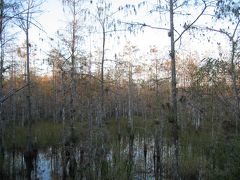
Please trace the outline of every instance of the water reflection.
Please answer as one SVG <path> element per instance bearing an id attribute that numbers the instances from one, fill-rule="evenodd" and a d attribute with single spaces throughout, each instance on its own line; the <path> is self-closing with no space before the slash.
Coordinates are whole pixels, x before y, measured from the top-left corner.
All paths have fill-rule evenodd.
<path id="1" fill-rule="evenodd" d="M 76 163 L 76 175 L 75 179 L 96 179 L 99 177 L 102 179 L 149 179 L 156 179 L 155 174 L 157 166 L 156 149 L 155 139 L 151 137 L 144 138 L 140 135 L 134 136 L 133 145 L 132 163 L 129 165 L 129 146 L 131 146 L 127 137 L 122 137 L 119 141 L 115 141 L 107 144 L 102 153 L 99 147 L 93 144 L 86 146 L 79 146 L 74 147 L 74 151 Z M 65 179 L 63 176 L 63 147 L 59 146 L 60 147 L 50 147 L 44 150 L 39 150 L 35 167 L 31 175 L 32 179 L 41 179 L 45 180 L 56 179 Z M 17 152 L 13 158 L 12 152 L 8 152 L 5 158 L 8 162 L 5 163 L 5 175 L 11 179 L 24 179 L 26 175 L 26 169 L 22 152 Z M 165 143 L 160 147 L 161 163 L 162 166 L 169 167 L 169 159 L 172 157 L 173 149 Z M 163 168 L 166 170 L 162 172 L 162 176 L 167 176 L 168 172 L 167 168 Z M 132 176 L 128 176 L 127 172 L 131 167 Z M 67 171 L 67 177 L 69 177 L 69 171 Z M 66 168 L 67 170 L 69 167 L 69 162 Z"/>

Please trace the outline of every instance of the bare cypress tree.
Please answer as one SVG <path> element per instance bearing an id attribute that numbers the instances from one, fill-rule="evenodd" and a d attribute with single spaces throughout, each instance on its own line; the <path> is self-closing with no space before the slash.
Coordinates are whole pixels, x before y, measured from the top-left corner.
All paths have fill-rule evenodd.
<path id="1" fill-rule="evenodd" d="M 66 166 L 69 161 L 71 167 L 69 174 L 70 176 L 75 177 L 77 168 L 73 165 L 76 163 L 75 157 L 74 146 L 76 142 L 76 139 L 74 131 L 74 126 L 76 119 L 76 114 L 77 108 L 76 110 L 77 98 L 77 62 L 79 55 L 79 43 L 82 37 L 79 33 L 81 29 L 80 26 L 82 22 L 81 16 L 85 16 L 83 8 L 84 0 L 62 0 L 63 5 L 66 5 L 69 10 L 70 14 L 72 17 L 70 24 L 70 38 L 68 39 L 63 39 L 68 42 L 69 42 L 68 45 L 67 49 L 69 50 L 70 54 L 69 53 L 69 58 L 64 57 L 65 61 L 71 60 L 70 61 L 70 101 L 69 106 L 70 112 L 69 110 L 70 116 L 70 134 L 69 138 L 65 141 L 65 153 L 63 158 L 64 162 L 64 166 Z M 65 156 L 67 152 L 70 154 L 69 157 Z M 64 172 L 66 167 L 63 168 Z"/>
<path id="2" fill-rule="evenodd" d="M 65 45 L 68 47 L 63 47 L 70 53 L 66 52 L 61 52 L 65 60 L 66 64 L 69 64 L 70 73 L 70 102 L 69 106 L 70 112 L 70 128 L 72 132 L 70 133 L 73 133 L 74 123 L 76 119 L 76 112 L 77 90 L 77 79 L 78 67 L 79 69 L 84 65 L 80 63 L 82 62 L 78 62 L 80 54 L 79 55 L 80 50 L 79 48 L 81 44 L 79 43 L 82 41 L 83 37 L 80 33 L 82 29 L 81 24 L 85 19 L 86 14 L 87 10 L 85 8 L 84 10 L 84 5 L 85 1 L 83 0 L 62 0 L 63 6 L 64 4 L 64 9 L 69 10 L 68 12 L 72 17 L 70 24 L 70 26 L 68 26 L 70 32 L 66 32 L 71 36 L 67 39 L 64 35 L 62 41 L 67 44 Z M 76 65 L 80 64 L 80 68 Z M 68 54 L 67 57 L 64 55 Z"/>
<path id="3" fill-rule="evenodd" d="M 100 126 L 102 125 L 102 122 L 104 114 L 104 71 L 105 55 L 105 49 L 106 35 L 106 31 L 105 27 L 106 25 L 106 21 L 105 16 L 102 20 L 100 17 L 103 12 L 101 12 L 100 8 L 98 8 L 99 20 L 100 24 L 102 28 L 102 51 L 101 68 L 101 109 Z"/>
<path id="4" fill-rule="evenodd" d="M 172 107 L 173 125 L 172 129 L 173 135 L 173 139 L 175 148 L 174 151 L 174 164 L 173 166 L 174 170 L 173 175 L 175 180 L 177 180 L 180 178 L 179 165 L 179 132 L 177 114 L 177 96 L 176 77 L 176 59 L 175 52 L 174 25 L 174 13 L 173 8 L 174 4 L 173 0 L 171 0 L 169 1 L 170 9 L 170 29 L 171 47 L 170 58 L 171 56 L 171 73 L 172 71 L 171 79 L 172 77 L 171 86 L 171 101 Z"/>
<path id="5" fill-rule="evenodd" d="M 30 46 L 29 37 L 30 19 L 30 9 L 32 5 L 30 4 L 33 2 L 28 1 L 27 7 L 26 24 L 26 28 L 24 30 L 26 37 L 26 47 L 27 65 L 26 63 L 27 69 L 27 85 L 28 83 L 27 90 L 27 96 L 26 94 L 27 100 L 28 118 L 28 143 L 28 150 L 31 150 L 32 142 L 32 111 L 31 94 L 31 86 L 30 67 Z"/>
<path id="6" fill-rule="evenodd" d="M 39 13 L 38 8 L 41 4 L 42 3 L 36 4 L 34 0 L 24 0 L 26 1 L 22 1 L 18 4 L 19 8 L 15 10 L 15 14 L 16 14 L 14 18 L 16 22 L 14 23 L 16 24 L 22 29 L 25 35 L 25 41 L 26 39 L 25 46 L 25 51 L 26 53 L 22 56 L 26 58 L 26 77 L 27 91 L 26 95 L 27 109 L 27 114 L 28 134 L 28 149 L 31 149 L 31 136 L 32 116 L 32 111 L 31 92 L 31 79 L 30 60 L 30 55 L 31 55 L 30 51 L 31 45 L 30 43 L 29 32 L 31 24 L 32 24 L 36 27 L 39 28 L 36 23 L 33 23 L 33 14 L 38 13 Z"/>
<path id="7" fill-rule="evenodd" d="M 71 28 L 72 32 L 71 38 L 72 36 L 71 43 L 71 70 L 70 74 L 71 78 L 71 84 L 70 103 L 70 122 L 71 134 L 71 138 L 73 138 L 74 134 L 74 124 L 76 117 L 76 104 L 75 106 L 76 96 L 77 92 L 76 91 L 76 54 L 76 43 L 77 37 L 76 39 L 77 27 L 77 13 L 76 11 L 77 1 L 73 0 L 74 1 L 69 1 L 70 5 L 72 9 L 71 12 L 73 17 L 72 22 L 72 26 Z"/>
<path id="8" fill-rule="evenodd" d="M 102 126 L 103 124 L 103 119 L 105 116 L 104 100 L 105 96 L 104 89 L 104 74 L 105 56 L 106 36 L 107 31 L 106 33 L 107 26 L 109 22 L 108 21 L 109 16 L 107 15 L 107 11 L 108 11 L 111 4 L 104 1 L 100 1 L 100 5 L 102 6 L 97 6 L 97 19 L 100 24 L 102 31 L 102 49 L 101 66 L 101 75 L 100 79 L 101 83 L 100 94 L 101 99 L 100 100 L 100 120 L 99 125 Z"/>
<path id="9" fill-rule="evenodd" d="M 32 146 L 32 115 L 31 96 L 31 87 L 30 68 L 30 47 L 29 36 L 30 20 L 31 16 L 30 14 L 30 10 L 32 5 L 30 1 L 28 0 L 27 5 L 26 19 L 21 19 L 21 25 L 26 37 L 26 69 L 27 77 L 26 81 L 27 85 L 27 91 L 26 95 L 27 105 L 27 122 L 28 126 L 27 139 L 27 151 L 26 151 L 24 156 L 27 169 L 27 178 L 30 179 L 31 179 L 31 173 L 33 164 L 32 160 L 34 160 L 29 156 L 31 156 Z"/>
<path id="10" fill-rule="evenodd" d="M 37 153 L 37 149 L 33 147 L 32 126 L 33 120 L 32 115 L 31 86 L 31 80 L 30 59 L 30 48 L 31 46 L 29 36 L 30 25 L 33 24 L 37 27 L 39 27 L 34 23 L 33 22 L 33 14 L 38 12 L 37 8 L 41 5 L 41 3 L 37 4 L 36 4 L 34 0 L 25 0 L 27 1 L 22 1 L 20 2 L 18 11 L 16 13 L 16 24 L 22 29 L 25 34 L 26 42 L 25 41 L 26 59 L 26 83 L 27 87 L 26 94 L 27 114 L 27 148 L 25 152 L 24 153 L 24 158 L 27 170 L 27 179 L 31 179 L 31 173 L 33 169 L 33 163 L 34 159 L 36 162 Z M 21 12 L 25 12 L 26 13 L 21 13 Z"/>
<path id="11" fill-rule="evenodd" d="M 202 0 L 204 7 L 200 14 L 196 17 L 197 18 L 190 23 L 191 24 L 184 25 L 184 29 L 175 40 L 174 34 L 175 30 L 174 25 L 174 17 L 175 11 L 174 13 L 174 8 L 176 5 L 177 1 L 171 0 L 169 1 L 170 13 L 170 29 L 169 33 L 171 45 L 170 58 L 171 56 L 171 113 L 172 121 L 172 130 L 174 146 L 174 152 L 173 173 L 173 178 L 176 180 L 180 179 L 180 169 L 179 165 L 180 161 L 180 155 L 179 157 L 180 152 L 179 145 L 179 122 L 178 118 L 177 101 L 177 90 L 176 69 L 176 58 L 175 45 L 178 40 L 181 39 L 182 35 L 194 25 L 198 19 L 202 16 L 205 11 L 207 7 L 205 0 Z"/>
<path id="12" fill-rule="evenodd" d="M 128 113 L 127 111 L 128 117 L 128 130 L 129 140 L 128 159 L 127 174 L 127 178 L 129 179 L 133 179 L 133 174 L 134 156 L 133 158 L 134 152 L 133 148 L 134 144 L 134 131 L 133 112 L 133 70 L 135 57 L 134 54 L 139 49 L 135 46 L 130 44 L 128 41 L 124 48 L 123 57 L 124 58 L 126 58 L 123 63 L 126 63 L 126 67 L 128 68 L 128 81 L 127 94 L 128 98 L 127 101 L 127 105 Z"/>

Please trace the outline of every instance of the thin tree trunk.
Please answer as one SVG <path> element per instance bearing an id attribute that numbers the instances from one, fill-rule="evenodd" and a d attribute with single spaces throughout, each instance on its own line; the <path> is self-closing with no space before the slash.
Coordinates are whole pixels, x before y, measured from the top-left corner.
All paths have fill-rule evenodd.
<path id="1" fill-rule="evenodd" d="M 0 0 L 1 4 L 0 21 L 0 37 L 1 49 L 0 70 L 0 98 L 3 97 L 3 69 L 4 57 L 4 53 L 3 30 L 3 26 L 4 8 L 4 0 Z M 3 114 L 3 106 L 1 102 L 0 105 L 0 170 L 2 173 L 0 173 L 0 178 L 1 178 L 3 172 L 4 154 L 4 136 L 3 138 L 4 133 L 4 129 Z"/>
<path id="2" fill-rule="evenodd" d="M 32 121 L 31 98 L 31 87 L 30 68 L 30 55 L 29 32 L 30 9 L 29 4 L 28 5 L 27 15 L 26 24 L 26 29 L 25 33 L 26 37 L 26 44 L 27 62 L 26 66 L 27 70 L 27 84 L 28 84 L 27 88 L 27 92 L 26 96 L 27 100 L 27 109 L 28 117 L 27 115 L 28 123 L 28 136 L 27 140 L 28 144 L 28 150 L 31 150 L 32 148 L 32 131 L 31 127 L 32 125 Z"/>
<path id="3" fill-rule="evenodd" d="M 161 162 L 162 164 L 161 158 L 162 152 L 161 154 L 162 150 L 162 144 L 160 139 L 162 135 L 160 131 L 160 125 L 155 125 L 158 127 L 156 127 L 157 129 L 155 133 L 155 152 L 156 150 L 155 158 L 156 164 L 155 168 L 156 166 L 155 173 L 155 179 L 157 180 L 161 180 L 162 178 L 162 166 Z"/>
<path id="4" fill-rule="evenodd" d="M 103 30 L 102 34 L 103 32 L 102 36 L 103 34 L 102 45 L 102 55 L 101 70 L 101 114 L 100 125 L 102 125 L 103 121 L 102 123 L 103 119 L 104 113 L 104 70 L 105 54 L 105 42 L 106 38 L 105 25 L 104 27 L 105 23 L 104 20 L 101 25 L 102 25 L 102 32 Z"/>
<path id="5" fill-rule="evenodd" d="M 132 109 L 132 65 L 129 61 L 129 78 L 128 93 L 128 123 L 129 133 L 132 134 L 133 134 L 133 124 Z"/>
<path id="6" fill-rule="evenodd" d="M 57 110 L 57 95 L 56 82 L 55 67 L 55 63 L 53 60 L 52 64 L 53 62 L 52 68 L 53 66 L 52 73 L 53 88 L 53 95 L 54 101 L 53 99 L 54 103 L 53 112 L 53 119 L 55 124 L 57 120 L 57 112 L 56 114 Z"/>
<path id="7" fill-rule="evenodd" d="M 65 125 L 65 119 L 66 119 L 65 115 L 65 111 L 66 107 L 65 108 L 66 96 L 66 87 L 64 78 L 65 76 L 65 72 L 62 71 L 61 74 L 61 90 L 63 94 L 62 93 L 63 97 L 63 98 L 61 106 L 61 115 L 63 128 L 64 134 L 64 139 L 66 134 Z"/>
<path id="8" fill-rule="evenodd" d="M 147 125 L 146 120 L 147 122 L 146 115 L 146 109 L 142 111 L 145 113 L 143 113 L 144 119 L 144 180 L 148 179 L 147 178 L 146 174 L 147 176 L 147 149 L 146 138 L 146 134 L 147 128 L 146 130 Z"/>
<path id="9" fill-rule="evenodd" d="M 129 140 L 129 154 L 128 171 L 128 180 L 133 179 L 133 152 L 134 138 L 133 125 L 132 108 L 132 65 L 130 61 L 129 64 L 129 77 L 128 94 L 128 122 Z"/>
<path id="10" fill-rule="evenodd" d="M 76 116 L 76 110 L 75 106 L 76 96 L 76 66 L 75 68 L 76 61 L 75 57 L 76 45 L 76 30 L 77 26 L 76 21 L 76 3 L 77 2 L 73 1 L 73 17 L 72 36 L 71 53 L 71 87 L 70 104 L 70 117 L 71 123 L 70 121 L 71 134 L 71 138 L 73 138 L 74 134 L 74 124 Z"/>
<path id="11" fill-rule="evenodd" d="M 173 172 L 173 176 L 175 180 L 179 180 L 180 179 L 179 158 L 179 131 L 178 127 L 177 108 L 177 100 L 176 73 L 176 63 L 175 48 L 174 29 L 174 12 L 173 7 L 174 3 L 173 0 L 170 0 L 170 27 L 171 47 L 171 54 L 170 52 L 171 60 L 171 76 L 172 80 L 171 87 L 171 99 L 173 123 L 172 128 L 173 137 L 174 147 L 174 153 Z"/>
<path id="12" fill-rule="evenodd" d="M 76 175 L 76 169 L 75 148 L 76 138 L 75 136 L 74 125 L 76 118 L 76 68 L 76 41 L 76 35 L 77 27 L 76 14 L 77 16 L 76 7 L 76 2 L 77 1 L 73 0 L 71 5 L 73 9 L 72 16 L 73 14 L 72 26 L 72 30 L 71 49 L 71 71 L 70 75 L 71 81 L 70 90 L 71 88 L 70 97 L 70 139 L 67 140 L 64 145 L 63 166 L 63 173 L 65 177 L 67 163 L 69 163 L 69 174 L 70 178 L 74 179 Z"/>
<path id="13" fill-rule="evenodd" d="M 12 179 L 15 179 L 15 157 L 16 149 L 15 151 L 16 141 L 15 143 L 16 139 L 16 127 L 15 129 L 16 123 L 16 100 L 15 96 L 12 96 L 11 98 L 12 112 L 13 128 L 14 126 L 13 135 L 13 141 L 12 156 L 13 160 L 12 167 Z M 12 64 L 11 73 L 11 89 L 16 89 L 16 72 L 14 66 L 14 59 L 12 56 L 12 61 L 11 66 Z"/>

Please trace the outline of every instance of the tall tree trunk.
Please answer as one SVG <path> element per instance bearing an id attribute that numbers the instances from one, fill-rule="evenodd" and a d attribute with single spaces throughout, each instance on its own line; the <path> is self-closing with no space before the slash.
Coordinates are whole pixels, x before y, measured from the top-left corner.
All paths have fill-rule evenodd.
<path id="1" fill-rule="evenodd" d="M 162 130 L 163 128 L 163 124 L 160 119 L 156 124 L 156 130 L 154 139 L 155 141 L 155 163 L 154 161 L 155 165 L 155 179 L 158 180 L 162 180 L 163 176 L 163 171 L 162 160 L 162 156 L 163 140 L 163 134 Z"/>
<path id="2" fill-rule="evenodd" d="M 147 178 L 147 152 L 148 150 L 146 140 L 146 134 L 147 128 L 146 130 L 147 125 L 146 123 L 147 119 L 146 114 L 146 109 L 143 110 L 142 108 L 144 119 L 144 180 L 148 179 Z"/>
<path id="3" fill-rule="evenodd" d="M 76 46 L 76 31 L 77 27 L 76 18 L 76 3 L 77 2 L 73 1 L 73 19 L 72 32 L 72 36 L 71 53 L 71 87 L 70 104 L 70 117 L 71 123 L 70 121 L 71 134 L 71 138 L 73 138 L 74 134 L 74 124 L 76 116 L 76 110 L 75 106 L 76 96 L 76 66 L 75 68 L 76 60 L 75 56 Z"/>
<path id="4" fill-rule="evenodd" d="M 55 72 L 56 74 L 55 69 L 55 63 L 53 60 L 52 64 L 53 62 L 52 68 L 53 66 L 52 73 L 52 81 L 53 85 L 52 83 L 53 93 L 53 99 L 54 97 L 53 102 L 54 105 L 53 110 L 53 119 L 55 124 L 57 120 L 57 94 L 56 81 L 56 77 Z"/>
<path id="5" fill-rule="evenodd" d="M 27 62 L 26 66 L 27 70 L 27 85 L 28 83 L 27 90 L 26 98 L 27 100 L 27 111 L 28 117 L 27 115 L 28 125 L 28 136 L 27 140 L 28 146 L 28 150 L 31 150 L 32 142 L 32 128 L 31 130 L 32 122 L 32 118 L 31 95 L 31 86 L 30 69 L 30 49 L 29 36 L 29 32 L 30 14 L 30 4 L 28 4 L 27 16 L 26 23 L 26 28 L 25 32 L 26 38 L 26 48 Z"/>
<path id="6" fill-rule="evenodd" d="M 176 63 L 175 48 L 174 29 L 174 12 L 173 7 L 174 3 L 173 0 L 170 0 L 170 28 L 171 46 L 171 50 L 170 54 L 171 58 L 171 76 L 172 80 L 171 85 L 171 103 L 172 107 L 171 111 L 173 119 L 172 129 L 174 146 L 174 154 L 173 171 L 173 175 L 175 180 L 176 180 L 180 179 L 179 164 L 179 130 L 178 126 L 177 109 L 177 100 L 176 73 Z"/>
<path id="7" fill-rule="evenodd" d="M 102 122 L 105 115 L 104 112 L 104 70 L 105 54 L 105 41 L 106 37 L 104 36 L 106 36 L 105 27 L 105 22 L 103 21 L 101 25 L 102 25 L 102 32 L 103 30 L 102 34 L 103 32 L 102 36 L 103 34 L 102 45 L 102 55 L 101 70 L 101 118 L 100 122 L 101 120 L 100 124 L 102 125 L 103 122 Z"/>
<path id="8" fill-rule="evenodd" d="M 4 50 L 3 33 L 3 27 L 4 9 L 4 0 L 1 0 L 0 3 L 1 3 L 0 6 L 1 10 L 0 15 L 0 37 L 1 49 L 0 70 L 0 98 L 3 97 L 3 72 L 4 54 Z M 3 169 L 4 155 L 4 136 L 3 138 L 4 133 L 4 129 L 3 114 L 3 106 L 1 102 L 0 105 L 0 171 L 3 172 L 2 167 Z M 2 175 L 0 172 L 0 180 Z"/>
<path id="9" fill-rule="evenodd" d="M 16 130 L 14 127 L 13 134 L 13 142 L 12 147 L 13 145 L 12 152 L 12 179 L 13 179 L 17 178 L 15 176 L 15 160 L 16 152 L 15 148 L 16 144 Z M 11 72 L 11 89 L 16 89 L 16 71 L 14 65 L 14 57 L 12 57 L 11 67 L 12 65 Z M 11 103 L 12 115 L 13 126 L 15 127 L 16 125 L 16 99 L 13 95 L 10 100 Z"/>
<path id="10" fill-rule="evenodd" d="M 65 118 L 65 113 L 66 105 L 65 107 L 66 97 L 66 91 L 65 78 L 64 80 L 65 76 L 65 72 L 63 70 L 61 73 L 61 89 L 63 97 L 63 99 L 61 105 L 61 115 L 63 128 L 64 134 L 64 138 L 66 134 L 65 126 L 65 122 L 66 116 Z"/>
<path id="11" fill-rule="evenodd" d="M 133 124 L 132 109 L 132 65 L 129 61 L 129 77 L 128 92 L 128 123 L 129 133 L 132 134 L 133 134 Z"/>
<path id="12" fill-rule="evenodd" d="M 132 108 L 132 65 L 130 61 L 129 64 L 129 77 L 128 94 L 128 122 L 129 140 L 129 151 L 128 168 L 128 180 L 133 179 L 133 154 L 134 136 L 133 125 Z"/>
<path id="13" fill-rule="evenodd" d="M 70 2 L 72 7 L 73 12 L 72 13 L 73 17 L 72 24 L 72 30 L 71 49 L 71 70 L 70 75 L 71 81 L 70 90 L 71 88 L 70 95 L 70 135 L 69 139 L 65 142 L 64 149 L 63 164 L 64 162 L 63 168 L 63 172 L 65 172 L 66 167 L 69 162 L 69 177 L 73 179 L 75 178 L 76 174 L 76 169 L 75 148 L 76 138 L 75 134 L 74 125 L 76 118 L 76 93 L 77 95 L 76 88 L 76 43 L 77 35 L 76 37 L 77 27 L 77 18 L 76 20 L 77 13 L 76 8 L 77 2 L 74 0 Z"/>
<path id="14" fill-rule="evenodd" d="M 26 98 L 27 110 L 27 123 L 28 128 L 27 137 L 27 149 L 24 153 L 24 158 L 27 171 L 27 179 L 31 179 L 31 173 L 34 168 L 34 164 L 36 168 L 36 165 L 37 151 L 36 147 L 33 147 L 32 136 L 32 125 L 33 121 L 32 116 L 32 111 L 31 92 L 31 82 L 30 63 L 30 52 L 29 33 L 30 26 L 31 14 L 30 10 L 33 6 L 33 1 L 28 0 L 27 4 L 26 19 L 21 22 L 22 24 L 23 30 L 25 31 L 26 39 L 26 60 L 27 58 L 26 65 L 26 70 L 27 78 L 26 76 L 27 86 Z"/>

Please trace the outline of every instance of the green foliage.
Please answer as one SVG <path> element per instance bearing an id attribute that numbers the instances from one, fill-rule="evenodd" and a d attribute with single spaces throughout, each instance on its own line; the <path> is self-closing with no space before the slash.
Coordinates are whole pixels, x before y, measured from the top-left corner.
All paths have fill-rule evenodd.
<path id="1" fill-rule="evenodd" d="M 60 124 L 54 124 L 48 121 L 42 121 L 35 124 L 34 123 L 33 130 L 33 139 L 37 144 L 39 148 L 46 148 L 46 147 L 59 145 L 62 141 L 63 133 L 62 125 Z M 6 131 L 5 137 L 6 147 L 9 149 L 15 148 L 20 149 L 25 149 L 26 145 L 27 129 L 26 127 L 21 127 L 17 126 L 15 127 L 9 127 Z"/>
<path id="2" fill-rule="evenodd" d="M 5 132 L 5 144 L 8 150 L 9 149 L 15 148 L 20 149 L 22 149 L 26 147 L 27 141 L 26 143 L 27 130 L 25 128 L 19 127 L 9 127 Z"/>
<path id="3" fill-rule="evenodd" d="M 238 180 L 240 176 L 240 153 L 239 155 L 240 149 L 240 141 L 239 137 L 223 137 L 225 138 L 219 140 L 211 150 L 210 155 L 211 160 L 210 163 L 211 169 L 210 174 L 210 178 L 213 179 L 217 179 L 222 180 L 227 179 L 234 180 Z"/>
<path id="4" fill-rule="evenodd" d="M 202 163 L 201 154 L 194 154 L 190 151 L 185 150 L 182 155 L 181 162 L 181 175 L 183 179 L 198 179 L 200 166 L 204 166 L 200 163 Z"/>
<path id="5" fill-rule="evenodd" d="M 107 180 L 110 179 L 109 174 L 109 165 L 108 161 L 104 159 L 101 164 L 101 171 L 102 177 L 105 177 L 103 178 Z"/>
<path id="6" fill-rule="evenodd" d="M 50 146 L 56 146 L 61 144 L 62 142 L 63 133 L 63 129 L 62 124 L 54 124 L 48 121 L 42 121 L 44 122 L 40 122 L 34 125 L 33 130 L 34 134 L 37 139 L 37 143 L 40 148 L 44 148 Z"/>

